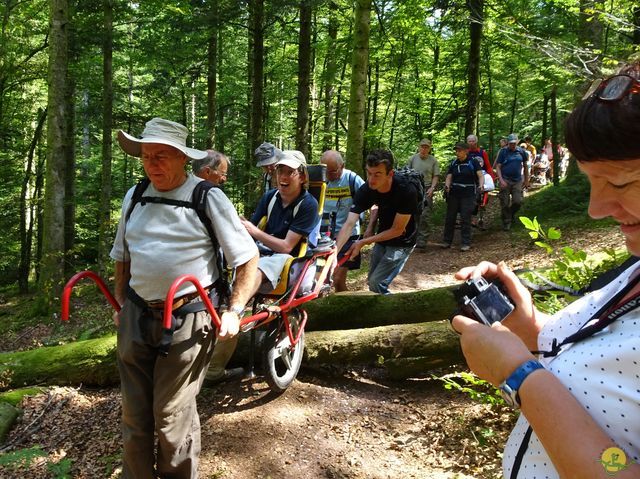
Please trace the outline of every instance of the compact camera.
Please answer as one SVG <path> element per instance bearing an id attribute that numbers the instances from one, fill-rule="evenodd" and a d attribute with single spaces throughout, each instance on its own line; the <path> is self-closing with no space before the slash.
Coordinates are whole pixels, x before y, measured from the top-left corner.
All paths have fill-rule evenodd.
<path id="1" fill-rule="evenodd" d="M 489 282 L 483 277 L 468 279 L 458 289 L 454 291 L 454 295 L 458 304 L 460 312 L 464 315 L 490 326 L 491 324 L 501 321 L 514 310 L 514 306 L 511 300 L 502 290 L 503 285 L 498 279 Z"/>

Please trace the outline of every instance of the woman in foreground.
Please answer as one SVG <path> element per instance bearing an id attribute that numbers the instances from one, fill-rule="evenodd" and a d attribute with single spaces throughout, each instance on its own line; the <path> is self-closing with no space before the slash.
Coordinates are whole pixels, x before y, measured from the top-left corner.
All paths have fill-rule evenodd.
<path id="1" fill-rule="evenodd" d="M 640 263 L 633 264 L 620 273 L 612 282 L 575 302 L 553 316 L 545 315 L 535 308 L 530 294 L 505 264 L 483 262 L 476 266 L 462 269 L 455 276 L 462 280 L 483 276 L 489 280 L 499 278 L 504 284 L 516 308 L 506 319 L 489 327 L 464 316 L 456 316 L 451 325 L 461 336 L 461 345 L 470 368 L 479 376 L 500 387 L 507 401 L 520 408 L 522 413 L 506 445 L 503 459 L 504 477 L 509 478 L 640 478 L 640 460 Z M 591 183 L 589 214 L 596 219 L 610 217 L 619 223 L 628 251 L 635 256 L 640 256 L 640 61 L 622 67 L 619 73 L 593 86 L 566 121 L 565 134 L 568 146 Z"/>

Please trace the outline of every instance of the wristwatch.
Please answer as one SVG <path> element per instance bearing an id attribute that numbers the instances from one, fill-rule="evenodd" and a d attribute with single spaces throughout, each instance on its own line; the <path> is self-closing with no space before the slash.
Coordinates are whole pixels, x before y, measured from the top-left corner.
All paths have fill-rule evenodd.
<path id="1" fill-rule="evenodd" d="M 525 379 L 534 371 L 540 369 L 544 369 L 544 366 L 539 362 L 535 360 L 529 360 L 518 367 L 499 387 L 503 398 L 508 405 L 514 408 L 519 408 L 521 403 L 518 391 Z"/>
<path id="2" fill-rule="evenodd" d="M 244 307 L 239 305 L 234 305 L 236 306 L 232 306 L 228 307 L 227 311 L 236 313 L 239 316 L 237 317 L 241 317 L 244 311 Z"/>

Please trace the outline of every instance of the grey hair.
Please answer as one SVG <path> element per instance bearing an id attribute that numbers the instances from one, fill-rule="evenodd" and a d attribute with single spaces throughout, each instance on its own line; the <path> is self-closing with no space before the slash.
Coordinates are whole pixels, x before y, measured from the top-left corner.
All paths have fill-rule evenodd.
<path id="1" fill-rule="evenodd" d="M 336 150 L 326 150 L 322 155 L 323 159 L 328 153 L 328 155 L 332 155 L 336 162 L 338 166 L 343 166 L 344 164 L 344 160 L 340 152 Z"/>
<path id="2" fill-rule="evenodd" d="M 215 170 L 217 170 L 218 167 L 223 160 L 230 166 L 231 163 L 228 157 L 222 153 L 214 150 L 207 150 L 207 155 L 204 159 L 196 160 L 192 160 L 192 169 L 196 174 L 202 171 L 205 167 L 209 167 Z"/>
<path id="3" fill-rule="evenodd" d="M 466 141 L 468 142 L 470 138 L 473 141 L 477 142 L 478 140 L 477 136 L 473 134 L 471 134 L 467 136 Z"/>

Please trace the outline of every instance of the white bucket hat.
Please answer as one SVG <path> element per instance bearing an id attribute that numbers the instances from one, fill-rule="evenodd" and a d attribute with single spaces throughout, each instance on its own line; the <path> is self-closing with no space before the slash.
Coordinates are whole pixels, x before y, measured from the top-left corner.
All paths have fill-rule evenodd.
<path id="1" fill-rule="evenodd" d="M 122 130 L 118 131 L 118 141 L 122 149 L 128 154 L 135 157 L 141 157 L 141 143 L 151 143 L 168 145 L 173 147 L 184 153 L 188 158 L 196 160 L 204 159 L 207 155 L 206 151 L 202 151 L 187 147 L 186 142 L 189 133 L 186 127 L 181 124 L 168 120 L 160 118 L 154 118 L 146 123 L 145 128 L 140 139 L 130 135 Z"/>

